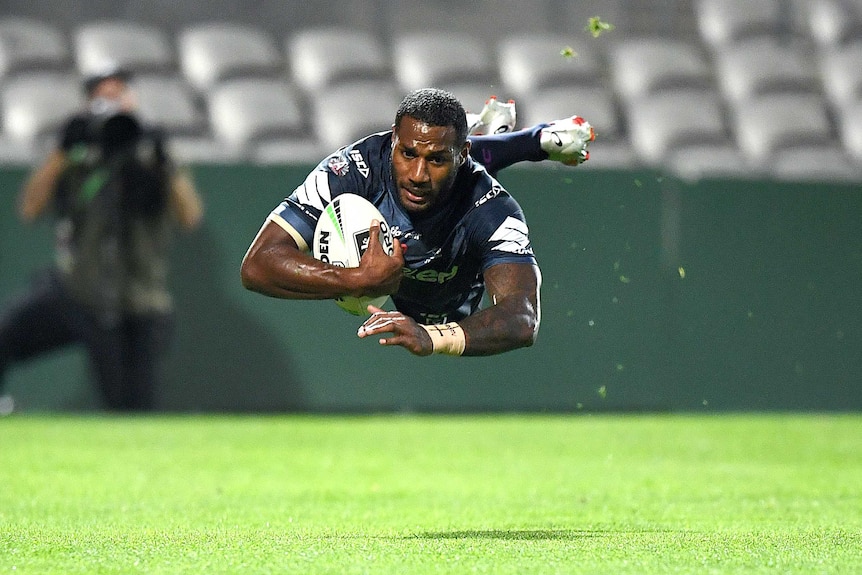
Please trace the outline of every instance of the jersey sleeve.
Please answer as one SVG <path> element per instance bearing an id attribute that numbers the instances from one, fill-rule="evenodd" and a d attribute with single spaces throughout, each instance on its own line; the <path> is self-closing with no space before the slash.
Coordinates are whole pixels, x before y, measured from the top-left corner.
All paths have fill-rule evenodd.
<path id="1" fill-rule="evenodd" d="M 494 265 L 509 263 L 537 264 L 529 235 L 529 230 L 523 212 L 517 202 L 507 194 L 502 194 L 481 206 L 473 215 L 477 223 L 471 236 L 472 242 L 481 255 L 481 268 L 483 272 Z"/>
<path id="2" fill-rule="evenodd" d="M 517 163 L 526 161 L 535 162 L 547 159 L 547 153 L 541 149 L 539 133 L 547 124 L 542 124 L 523 130 L 494 135 L 470 136 L 471 147 L 470 154 L 475 161 L 483 165 L 491 175 L 496 175 L 500 170 Z"/>
<path id="3" fill-rule="evenodd" d="M 309 252 L 317 222 L 325 207 L 338 195 L 349 192 L 364 195 L 368 182 L 357 169 L 351 170 L 351 164 L 356 161 L 351 157 L 349 149 L 342 149 L 330 156 L 319 164 L 292 193 L 271 212 L 268 219 L 274 222 L 291 235 L 301 250 Z"/>

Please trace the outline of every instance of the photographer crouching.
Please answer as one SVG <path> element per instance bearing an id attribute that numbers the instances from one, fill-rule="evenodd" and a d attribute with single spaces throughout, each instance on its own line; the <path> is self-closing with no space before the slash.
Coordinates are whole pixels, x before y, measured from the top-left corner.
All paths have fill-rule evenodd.
<path id="1" fill-rule="evenodd" d="M 60 144 L 26 180 L 20 197 L 19 214 L 23 221 L 31 222 L 49 211 L 55 215 L 56 249 L 55 265 L 9 308 L 0 313 L 0 393 L 5 372 L 12 364 L 76 342 L 85 345 L 105 409 L 117 411 L 142 411 L 155 409 L 155 392 L 159 363 L 167 350 L 173 325 L 172 302 L 167 285 L 168 255 L 173 224 L 191 231 L 202 219 L 202 203 L 189 176 L 174 166 L 165 148 L 164 136 L 156 129 L 142 125 L 136 114 L 130 74 L 119 68 L 85 79 L 87 110 L 69 119 L 61 133 Z"/>

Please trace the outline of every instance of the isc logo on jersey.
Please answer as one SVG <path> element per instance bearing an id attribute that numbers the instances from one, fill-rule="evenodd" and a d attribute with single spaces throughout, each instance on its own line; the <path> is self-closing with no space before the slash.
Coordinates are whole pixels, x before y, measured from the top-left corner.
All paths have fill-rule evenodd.
<path id="1" fill-rule="evenodd" d="M 393 238 L 389 226 L 377 208 L 362 196 L 346 193 L 338 196 L 328 204 L 318 219 L 313 238 L 312 247 L 313 256 L 319 260 L 340 267 L 358 267 L 362 256 L 368 248 L 370 236 L 370 225 L 373 220 L 380 222 L 380 242 L 384 250 L 390 255 L 394 252 Z M 365 315 L 369 304 L 379 307 L 386 303 L 387 296 L 372 298 L 343 297 L 335 301 L 340 307 L 353 315 Z"/>

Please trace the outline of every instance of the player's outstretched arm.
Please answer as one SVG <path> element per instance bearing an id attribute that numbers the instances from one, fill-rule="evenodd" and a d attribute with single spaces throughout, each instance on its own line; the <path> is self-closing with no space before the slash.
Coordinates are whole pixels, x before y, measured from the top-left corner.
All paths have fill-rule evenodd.
<path id="1" fill-rule="evenodd" d="M 492 305 L 459 322 L 466 335 L 467 344 L 463 355 L 480 356 L 492 355 L 532 345 L 537 337 L 540 321 L 540 296 L 541 274 L 537 265 L 519 263 L 493 265 L 484 272 L 487 293 Z"/>
<path id="2" fill-rule="evenodd" d="M 357 331 L 360 338 L 376 335 L 384 336 L 377 341 L 382 345 L 403 347 L 415 355 L 424 356 L 434 353 L 477 356 L 493 355 L 534 344 L 538 330 L 540 317 L 539 289 L 541 281 L 538 267 L 530 264 L 499 264 L 488 269 L 484 274 L 488 293 L 495 304 L 459 322 L 424 327 L 398 311 L 388 312 L 369 305 L 369 310 L 372 314 Z"/>
<path id="3" fill-rule="evenodd" d="M 399 242 L 394 243 L 392 257 L 385 252 L 379 241 L 380 226 L 376 222 L 370 229 L 369 246 L 357 268 L 344 268 L 321 262 L 300 250 L 292 236 L 273 221 L 267 221 L 260 230 L 246 253 L 241 266 L 242 283 L 247 289 L 273 297 L 285 299 L 332 299 L 348 295 L 358 297 L 388 295 L 397 291 L 403 272 L 403 249 Z"/>

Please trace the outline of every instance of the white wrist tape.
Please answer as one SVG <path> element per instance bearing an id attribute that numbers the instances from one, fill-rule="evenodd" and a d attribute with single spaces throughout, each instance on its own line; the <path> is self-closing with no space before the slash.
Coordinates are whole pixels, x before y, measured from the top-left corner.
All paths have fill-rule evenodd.
<path id="1" fill-rule="evenodd" d="M 461 356 L 465 348 L 466 342 L 465 334 L 463 329 L 457 322 L 449 322 L 451 323 L 436 325 L 421 325 L 428 333 L 432 342 L 432 352 L 436 354 L 443 354 Z"/>

